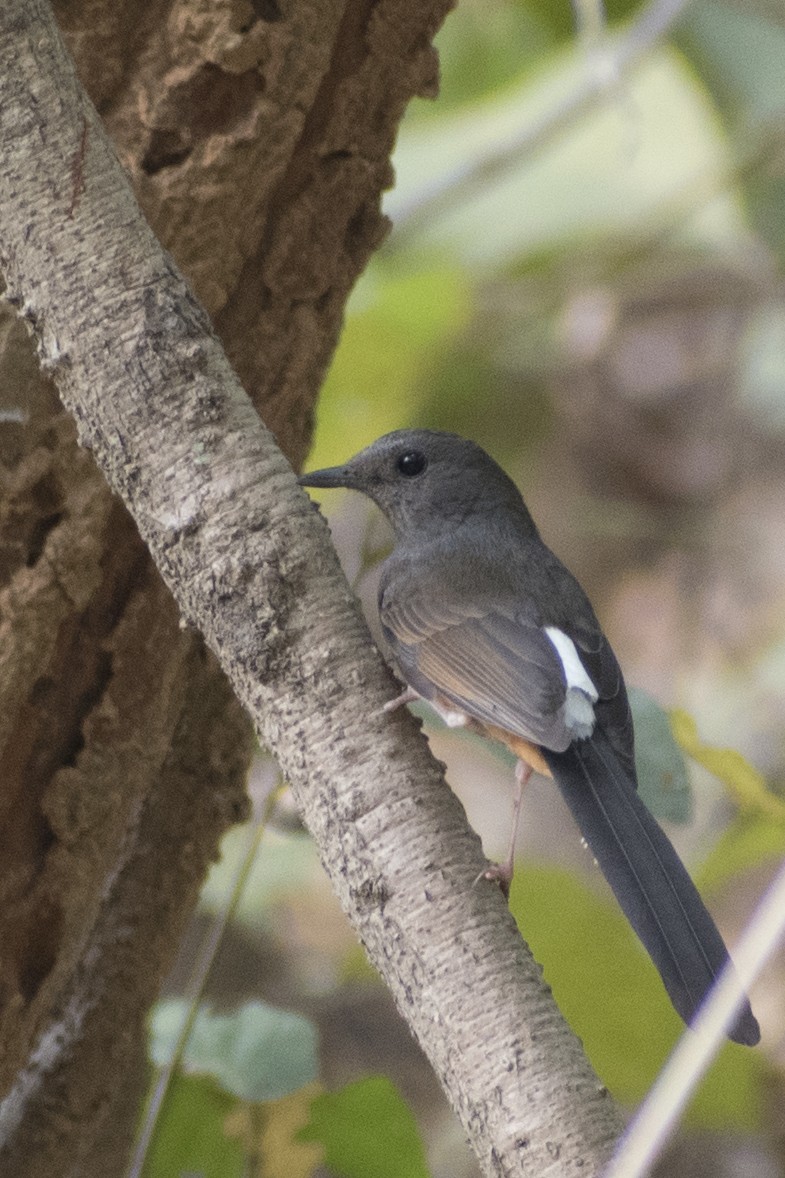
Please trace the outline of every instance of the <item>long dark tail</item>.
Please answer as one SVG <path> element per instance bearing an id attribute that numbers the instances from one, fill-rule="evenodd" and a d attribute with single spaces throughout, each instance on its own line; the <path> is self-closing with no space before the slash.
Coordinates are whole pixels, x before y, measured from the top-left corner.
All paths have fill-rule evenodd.
<path id="1" fill-rule="evenodd" d="M 728 959 L 727 949 L 713 920 L 673 846 L 638 795 L 603 733 L 596 731 L 591 739 L 574 743 L 565 753 L 542 752 L 579 828 L 625 914 L 659 972 L 674 1007 L 688 1024 Z M 747 1001 L 729 1037 L 739 1043 L 755 1046 L 761 1036 L 757 1022 Z"/>

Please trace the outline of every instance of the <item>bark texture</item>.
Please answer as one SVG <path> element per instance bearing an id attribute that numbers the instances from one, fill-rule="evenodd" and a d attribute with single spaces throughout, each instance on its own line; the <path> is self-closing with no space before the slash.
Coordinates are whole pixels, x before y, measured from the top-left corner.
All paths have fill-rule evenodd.
<path id="1" fill-rule="evenodd" d="M 9 1171 L 20 1175 L 52 1173 L 52 1159 L 72 1149 L 77 1173 L 92 1173 L 88 1159 L 105 1133 L 117 1152 L 126 1144 L 143 1063 L 142 1016 L 156 992 L 222 830 L 244 812 L 243 780 L 250 747 L 248 723 L 215 663 L 196 636 L 179 631 L 178 613 L 123 505 L 112 496 L 89 455 L 77 447 L 73 422 L 41 378 L 27 332 L 5 309 L 0 326 L 0 354 L 3 358 L 1 453 L 4 492 L 0 512 L 0 926 L 0 1077 L 6 1100 L 0 1110 L 0 1133 L 19 1146 L 10 1153 Z"/>
<path id="2" fill-rule="evenodd" d="M 388 227 L 380 209 L 380 193 L 392 183 L 390 156 L 401 115 L 413 95 L 435 95 L 439 70 L 431 39 L 451 1 L 357 0 L 212 0 L 134 0 L 120 5 L 102 0 L 76 4 L 58 0 L 55 9 L 89 92 L 114 141 L 145 214 L 163 245 L 173 254 L 212 319 L 235 371 L 284 452 L 299 466 L 309 447 L 314 401 L 337 338 L 347 294 Z"/>
<path id="3" fill-rule="evenodd" d="M 42 0 L 6 0 L 0 19 L 0 130 L 6 153 L 0 173 L 0 201 L 9 214 L 0 226 L 0 254 L 12 301 L 35 335 L 40 357 L 76 418 L 81 439 L 129 507 L 186 619 L 201 629 L 293 786 L 339 897 L 451 1097 L 487 1174 L 596 1174 L 620 1126 L 619 1116 L 559 1014 L 496 888 L 471 886 L 483 864 L 481 849 L 409 716 L 380 716 L 378 708 L 395 690 L 346 586 L 324 528 L 236 379 L 202 309 L 144 223 L 92 109 L 79 89 Z M 364 43 L 429 62 L 430 14 L 418 0 L 410 5 L 383 3 L 368 10 Z"/>
<path id="4" fill-rule="evenodd" d="M 179 615 L 127 513 L 77 439 L 21 323 L 6 305 L 0 311 L 0 1038 L 2 1168 L 19 1175 L 119 1173 L 135 1112 L 143 1048 L 141 1020 L 169 963 L 223 829 L 244 813 L 242 787 L 253 731 L 222 674 L 196 634 L 181 629 Z M 433 86 L 434 58 L 428 41 L 438 6 L 388 4 L 385 37 L 374 39 L 369 26 L 379 4 L 298 3 L 285 12 L 274 2 L 171 0 L 86 0 L 78 4 L 62 1 L 54 6 L 82 77 L 152 223 L 209 307 L 260 411 L 268 416 L 282 445 L 296 462 L 307 449 L 312 407 L 349 287 L 386 228 L 378 207 L 397 121 L 410 95 Z M 36 124 L 63 165 L 56 180 L 59 218 L 78 228 L 93 132 L 80 114 L 65 140 L 55 144 L 35 103 L 59 100 L 47 87 L 15 103 L 12 133 Z M 14 58 L 30 27 L 22 7 L 9 4 L 0 15 L 4 52 Z M 68 261 L 53 238 L 48 265 L 60 269 Z M 12 184 L 3 193 L 3 209 L 22 195 Z"/>

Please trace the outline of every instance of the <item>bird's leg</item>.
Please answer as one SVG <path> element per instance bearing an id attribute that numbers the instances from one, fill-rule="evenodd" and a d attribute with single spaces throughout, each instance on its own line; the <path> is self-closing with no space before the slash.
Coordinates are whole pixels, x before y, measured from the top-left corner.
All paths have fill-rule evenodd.
<path id="1" fill-rule="evenodd" d="M 378 714 L 392 713 L 408 703 L 413 702 L 421 698 L 419 694 L 410 687 L 408 685 L 400 694 L 383 705 Z"/>
<path id="2" fill-rule="evenodd" d="M 511 884 L 514 873 L 514 860 L 520 814 L 524 789 L 533 771 L 531 766 L 526 762 L 520 759 L 516 762 L 515 775 L 516 785 L 509 846 L 506 859 L 500 864 L 491 864 L 477 879 L 485 879 L 497 882 L 505 898 L 509 898 Z"/>

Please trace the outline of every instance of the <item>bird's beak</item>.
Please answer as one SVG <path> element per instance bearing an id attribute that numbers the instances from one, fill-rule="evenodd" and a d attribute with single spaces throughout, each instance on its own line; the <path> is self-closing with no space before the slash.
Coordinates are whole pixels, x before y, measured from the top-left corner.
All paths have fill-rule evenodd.
<path id="1" fill-rule="evenodd" d="M 356 485 L 355 475 L 349 466 L 337 466 L 330 468 L 326 468 L 301 475 L 298 479 L 298 483 L 302 486 L 322 488 L 352 487 Z"/>

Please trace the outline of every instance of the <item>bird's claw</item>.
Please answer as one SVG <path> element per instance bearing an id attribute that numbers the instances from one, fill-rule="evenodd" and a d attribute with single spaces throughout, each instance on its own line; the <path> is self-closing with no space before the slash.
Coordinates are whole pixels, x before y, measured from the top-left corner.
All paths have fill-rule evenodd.
<path id="1" fill-rule="evenodd" d="M 380 716 L 394 712 L 403 706 L 420 698 L 417 692 L 408 687 L 392 700 L 387 701 L 382 707 L 372 714 L 376 716 Z"/>
<path id="2" fill-rule="evenodd" d="M 514 872 L 513 864 L 509 862 L 499 864 L 489 863 L 485 869 L 479 873 L 474 882 L 473 886 L 477 885 L 481 880 L 485 880 L 496 883 L 506 900 L 509 900 L 510 890 Z"/>

